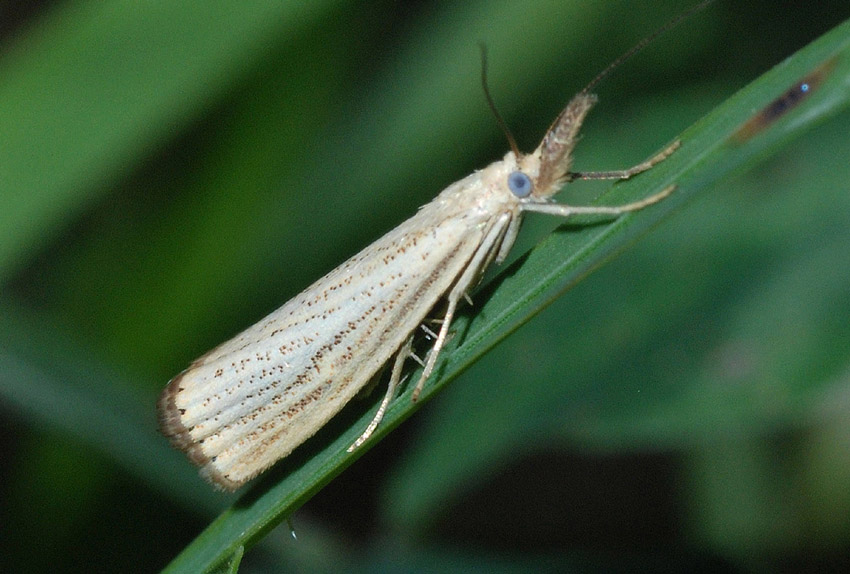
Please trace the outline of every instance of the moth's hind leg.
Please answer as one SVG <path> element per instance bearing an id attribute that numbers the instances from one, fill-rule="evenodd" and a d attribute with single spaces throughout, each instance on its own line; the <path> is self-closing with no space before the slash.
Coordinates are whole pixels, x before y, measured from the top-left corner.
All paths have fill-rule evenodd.
<path id="1" fill-rule="evenodd" d="M 373 433 L 379 425 L 384 416 L 389 404 L 394 397 L 397 389 L 401 382 L 401 374 L 404 362 L 408 358 L 412 355 L 413 336 L 411 336 L 399 350 L 396 355 L 386 393 L 375 415 L 370 423 L 361 435 L 346 451 L 352 452 L 364 443 Z"/>

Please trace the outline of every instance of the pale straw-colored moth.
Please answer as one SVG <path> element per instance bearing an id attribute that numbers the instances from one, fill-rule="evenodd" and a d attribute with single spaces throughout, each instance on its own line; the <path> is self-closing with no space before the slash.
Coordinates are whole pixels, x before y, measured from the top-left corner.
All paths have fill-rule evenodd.
<path id="1" fill-rule="evenodd" d="M 522 155 L 508 133 L 511 149 L 504 158 L 452 184 L 410 218 L 251 327 L 196 360 L 166 386 L 158 403 L 160 430 L 199 467 L 203 477 L 219 488 L 233 491 L 281 459 L 315 433 L 378 374 L 383 365 L 393 360 L 387 391 L 373 419 L 349 450 L 359 447 L 378 426 L 399 385 L 406 360 L 411 357 L 414 335 L 428 318 L 439 318 L 440 327 L 411 396 L 415 401 L 432 372 L 449 332 L 458 303 L 470 292 L 490 264 L 503 262 L 513 244 L 525 212 L 537 212 L 567 218 L 576 214 L 615 216 L 650 206 L 672 193 L 674 185 L 642 200 L 619 206 L 571 206 L 550 201 L 565 184 L 576 179 L 625 179 L 641 173 L 669 156 L 679 145 L 678 140 L 647 161 L 623 171 L 571 173 L 572 154 L 580 126 L 597 98 L 589 90 L 615 66 L 678 21 L 681 16 L 642 42 L 607 69 L 570 101 L 553 123 L 535 151 Z"/>

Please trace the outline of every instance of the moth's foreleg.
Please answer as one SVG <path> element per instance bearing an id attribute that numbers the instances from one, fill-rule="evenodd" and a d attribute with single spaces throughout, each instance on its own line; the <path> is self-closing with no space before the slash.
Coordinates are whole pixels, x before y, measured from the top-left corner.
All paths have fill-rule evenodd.
<path id="1" fill-rule="evenodd" d="M 677 139 L 669 146 L 651 158 L 639 164 L 624 170 L 593 172 L 571 172 L 567 174 L 567 181 L 573 181 L 577 179 L 591 180 L 592 179 L 627 179 L 633 176 L 648 170 L 664 160 L 680 147 L 681 141 Z"/>

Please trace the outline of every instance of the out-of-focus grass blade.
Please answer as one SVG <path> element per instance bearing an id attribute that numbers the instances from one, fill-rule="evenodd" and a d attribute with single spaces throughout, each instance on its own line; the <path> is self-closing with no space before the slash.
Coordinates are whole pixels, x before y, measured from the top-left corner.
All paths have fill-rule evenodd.
<path id="1" fill-rule="evenodd" d="M 63 345 L 56 333 L 32 317 L 25 317 L 9 302 L 1 302 L 0 308 L 3 324 L 0 335 L 0 402 L 30 423 L 40 425 L 86 444 L 101 452 L 127 472 L 168 495 L 178 504 L 187 508 L 209 512 L 218 511 L 226 502 L 226 498 L 204 487 L 193 468 L 186 466 L 184 456 L 168 447 L 155 428 L 154 395 L 136 391 L 134 386 L 103 366 L 93 357 L 70 344 Z"/>
<path id="2" fill-rule="evenodd" d="M 313 21 L 339 2 L 258 0 L 237 3 L 187 2 L 164 4 L 111 0 L 102 2 L 70 1 L 57 4 L 50 12 L 4 43 L 0 61 L 0 188 L 0 280 L 78 214 L 82 208 L 155 147 L 193 119 L 231 87 L 230 83 L 265 54 L 269 46 Z"/>

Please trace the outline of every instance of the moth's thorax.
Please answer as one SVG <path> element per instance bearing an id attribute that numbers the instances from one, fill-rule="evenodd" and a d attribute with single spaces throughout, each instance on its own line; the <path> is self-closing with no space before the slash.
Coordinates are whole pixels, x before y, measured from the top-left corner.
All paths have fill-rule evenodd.
<path id="1" fill-rule="evenodd" d="M 494 162 L 487 166 L 457 181 L 441 192 L 436 201 L 445 209 L 474 212 L 491 215 L 507 211 L 518 212 L 520 201 L 510 190 L 508 183 L 508 176 L 517 169 L 513 153 L 509 152 L 503 160 Z"/>

